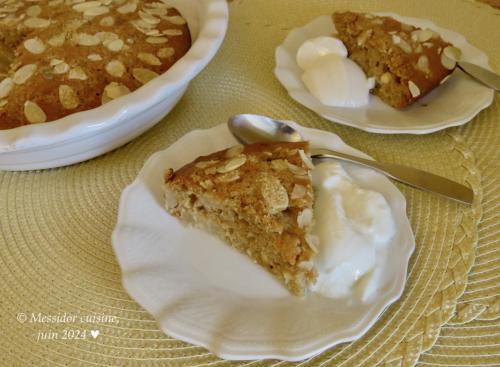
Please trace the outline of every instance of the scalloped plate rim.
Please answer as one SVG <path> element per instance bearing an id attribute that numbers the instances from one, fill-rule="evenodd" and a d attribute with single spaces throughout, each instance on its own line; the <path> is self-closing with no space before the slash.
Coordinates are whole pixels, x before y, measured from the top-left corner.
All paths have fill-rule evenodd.
<path id="1" fill-rule="evenodd" d="M 291 98 L 298 103 L 315 112 L 322 117 L 333 122 L 360 129 L 367 132 L 383 134 L 426 134 L 435 132 L 443 129 L 462 125 L 470 121 L 483 110 L 490 106 L 494 99 L 494 91 L 485 87 L 485 92 L 482 99 L 478 101 L 474 109 L 462 114 L 462 116 L 435 123 L 432 125 L 426 125 L 400 126 L 395 121 L 389 126 L 383 126 L 380 122 L 376 124 L 368 122 L 360 122 L 347 119 L 333 113 L 328 114 L 317 111 L 318 108 L 304 103 L 301 98 L 297 98 L 297 91 L 303 93 L 310 94 L 303 85 L 299 88 L 291 88 L 278 74 L 282 71 L 294 73 L 285 66 L 281 65 L 278 59 L 278 50 L 287 52 L 285 45 L 292 32 L 302 31 L 307 32 L 312 23 L 316 22 L 321 18 L 328 18 L 326 14 L 313 19 L 303 26 L 295 28 L 290 31 L 285 39 L 276 49 L 275 57 L 276 61 L 276 65 L 274 71 L 275 76 L 287 91 Z M 416 25 L 422 27 L 422 24 L 439 32 L 448 34 L 468 48 L 469 52 L 473 52 L 476 59 L 477 64 L 491 70 L 492 69 L 488 62 L 488 57 L 484 52 L 467 42 L 466 38 L 460 33 L 438 26 L 429 19 L 402 16 L 392 12 L 372 12 L 376 15 L 387 16 L 392 17 L 399 21 Z M 314 101 L 315 105 L 319 105 L 321 103 Z M 377 97 L 370 95 L 372 100 Z M 322 107 L 335 109 L 334 107 Z"/>
<path id="2" fill-rule="evenodd" d="M 206 330 L 200 332 L 200 328 L 181 326 L 177 323 L 157 320 L 165 333 L 183 341 L 204 347 L 222 358 L 234 360 L 273 358 L 289 361 L 299 361 L 317 354 L 341 342 L 352 341 L 363 335 L 377 320 L 387 307 L 400 297 L 404 289 L 409 259 L 415 248 L 415 240 L 406 213 L 406 200 L 398 189 L 386 179 L 389 184 L 397 191 L 399 210 L 405 213 L 404 220 L 409 236 L 405 237 L 404 250 L 404 263 L 399 264 L 401 268 L 397 271 L 398 280 L 386 294 L 378 309 L 370 308 L 371 313 L 368 313 L 342 337 L 336 337 L 329 334 L 303 345 L 299 348 L 285 351 L 273 349 L 273 347 L 263 348 L 261 345 L 252 350 L 248 345 L 242 348 L 227 342 L 228 338 L 223 336 L 218 336 L 216 343 L 213 339 L 213 334 Z M 119 245 L 121 232 L 128 223 L 122 223 L 128 219 L 128 214 L 123 209 L 134 194 L 136 190 L 147 190 L 145 180 L 154 168 L 158 161 L 164 158 L 171 147 L 164 150 L 154 153 L 146 162 L 136 178 L 130 185 L 126 187 L 121 195 L 117 223 L 112 236 L 113 247 L 121 267 L 123 264 L 121 260 L 122 253 Z M 134 278 L 129 276 L 127 271 L 122 268 L 123 275 L 122 282 L 124 287 L 133 298 L 148 311 L 150 305 L 148 301 L 148 296 L 141 287 L 134 284 Z M 222 129 L 222 124 L 210 129 L 193 130 L 173 144 L 180 144 L 194 138 L 198 139 L 203 136 Z M 335 134 L 314 129 L 309 129 L 293 124 L 303 132 L 336 137 L 343 144 L 353 152 L 357 152 L 359 156 L 370 158 L 367 155 L 348 146 Z M 363 324 L 361 328 L 358 324 Z"/>

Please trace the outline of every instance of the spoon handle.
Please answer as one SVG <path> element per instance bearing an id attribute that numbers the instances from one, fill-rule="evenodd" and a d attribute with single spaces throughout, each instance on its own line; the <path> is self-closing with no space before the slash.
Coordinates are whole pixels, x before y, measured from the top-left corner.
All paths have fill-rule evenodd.
<path id="1" fill-rule="evenodd" d="M 474 64 L 469 63 L 465 62 L 458 62 L 457 65 L 460 69 L 485 85 L 497 91 L 500 91 L 500 76 L 493 72 Z"/>
<path id="2" fill-rule="evenodd" d="M 387 163 L 382 163 L 372 160 L 362 158 L 339 152 L 326 149 L 313 149 L 311 156 L 314 159 L 321 159 L 328 158 L 337 159 L 373 168 L 389 177 L 408 185 L 447 197 L 462 203 L 471 204 L 474 197 L 473 192 L 470 188 L 443 177 L 411 167 Z"/>

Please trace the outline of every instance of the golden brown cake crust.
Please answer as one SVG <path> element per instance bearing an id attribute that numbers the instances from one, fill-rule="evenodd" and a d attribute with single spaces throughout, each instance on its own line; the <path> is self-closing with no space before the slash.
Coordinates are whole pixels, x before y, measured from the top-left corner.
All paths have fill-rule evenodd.
<path id="1" fill-rule="evenodd" d="M 458 50 L 440 38 L 438 34 L 428 29 L 425 30 L 401 23 L 392 18 L 376 16 L 369 14 L 350 12 L 335 12 L 332 17 L 339 37 L 348 49 L 349 57 L 357 63 L 369 77 L 375 77 L 376 83 L 373 93 L 393 107 L 400 108 L 407 106 L 426 95 L 435 88 L 453 71 L 455 64 L 449 57 L 451 53 L 455 54 Z"/>
<path id="2" fill-rule="evenodd" d="M 312 261 L 315 254 L 315 248 L 308 236 L 312 222 L 313 193 L 310 175 L 311 162 L 304 156 L 308 149 L 308 143 L 292 143 L 255 144 L 244 147 L 240 145 L 202 157 L 174 172 L 170 169 L 165 176 L 167 210 L 185 222 L 215 233 L 232 246 L 245 253 L 283 281 L 293 294 L 302 295 L 309 284 L 316 280 L 316 270 Z"/>
<path id="3" fill-rule="evenodd" d="M 13 10 L 4 14 L 0 11 L 0 47 L 14 49 L 7 81 L 0 83 L 0 129 L 8 129 L 28 124 L 55 120 L 73 113 L 91 109 L 138 88 L 153 77 L 166 71 L 187 52 L 191 44 L 190 34 L 186 23 L 177 10 L 155 0 L 105 0 L 81 2 L 66 0 L 41 0 L 36 2 L 16 1 L 9 5 Z M 9 58 L 0 52 L 1 61 Z"/>

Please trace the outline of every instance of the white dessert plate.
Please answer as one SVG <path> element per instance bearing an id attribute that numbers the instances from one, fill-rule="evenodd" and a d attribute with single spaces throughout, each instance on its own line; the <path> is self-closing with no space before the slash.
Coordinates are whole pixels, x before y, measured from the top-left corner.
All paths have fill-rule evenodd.
<path id="1" fill-rule="evenodd" d="M 162 189 L 164 172 L 168 168 L 177 169 L 198 157 L 237 144 L 225 125 L 220 125 L 208 130 L 197 130 L 190 132 L 167 149 L 159 152 L 150 157 L 133 183 L 123 191 L 120 202 L 118 220 L 112 236 L 113 247 L 122 270 L 123 284 L 128 293 L 158 321 L 160 327 L 166 334 L 184 341 L 205 347 L 220 357 L 239 360 L 270 358 L 294 361 L 310 357 L 336 344 L 359 338 L 374 324 L 385 308 L 400 297 L 405 285 L 408 262 L 415 246 L 413 234 L 405 211 L 406 205 L 405 198 L 386 177 L 369 169 L 347 164 L 343 166 L 359 185 L 382 193 L 392 208 L 397 228 L 397 232 L 390 246 L 391 255 L 381 277 L 381 289 L 368 305 L 353 298 L 343 299 L 331 299 L 312 293 L 302 299 L 291 295 L 272 275 L 249 259 L 211 235 L 183 225 L 164 210 Z M 293 124 L 314 147 L 325 147 L 364 157 L 368 156 L 346 145 L 338 136 L 324 131 L 309 129 Z"/>
<path id="2" fill-rule="evenodd" d="M 481 111 L 492 103 L 494 95 L 493 90 L 475 81 L 457 68 L 448 80 L 416 103 L 402 110 L 397 110 L 382 102 L 378 97 L 371 95 L 369 104 L 365 107 L 355 108 L 343 108 L 326 106 L 312 96 L 302 81 L 301 77 L 303 72 L 296 62 L 297 50 L 304 41 L 315 37 L 332 35 L 335 31 L 335 27 L 330 16 L 320 16 L 304 26 L 291 31 L 281 45 L 277 47 L 275 55 L 276 61 L 275 75 L 294 100 L 317 113 L 328 120 L 361 129 L 365 131 L 384 134 L 426 134 L 450 127 L 464 124 L 469 121 Z M 404 17 L 393 13 L 373 13 L 376 15 L 389 16 L 401 22 L 423 28 L 429 28 L 439 33 L 443 39 L 462 49 L 462 60 L 476 64 L 491 70 L 485 53 L 468 43 L 464 37 L 456 32 L 439 27 L 430 21 L 425 19 Z"/>
<path id="3" fill-rule="evenodd" d="M 0 170 L 26 170 L 58 167 L 83 161 L 105 153 L 126 143 L 141 134 L 159 121 L 175 106 L 186 90 L 190 82 L 211 60 L 221 45 L 227 28 L 228 18 L 228 9 L 226 0 L 161 0 L 170 5 L 176 7 L 187 20 L 192 39 L 192 45 L 188 52 L 163 74 L 133 92 L 94 109 L 73 114 L 52 122 L 24 126 L 8 130 L 0 130 Z"/>

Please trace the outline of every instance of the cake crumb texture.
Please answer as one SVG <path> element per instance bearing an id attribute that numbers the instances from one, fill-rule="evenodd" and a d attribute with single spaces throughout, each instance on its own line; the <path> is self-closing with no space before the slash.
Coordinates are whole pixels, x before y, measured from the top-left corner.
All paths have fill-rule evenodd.
<path id="1" fill-rule="evenodd" d="M 182 221 L 217 235 L 226 242 L 264 267 L 278 278 L 294 295 L 303 295 L 310 284 L 314 283 L 317 275 L 313 260 L 316 251 L 313 237 L 310 233 L 312 218 L 313 193 L 310 170 L 311 164 L 301 150 L 307 152 L 309 143 L 286 143 L 256 144 L 245 146 L 240 145 L 202 157 L 176 171 L 168 170 L 165 174 L 165 199 L 167 211 Z"/>

